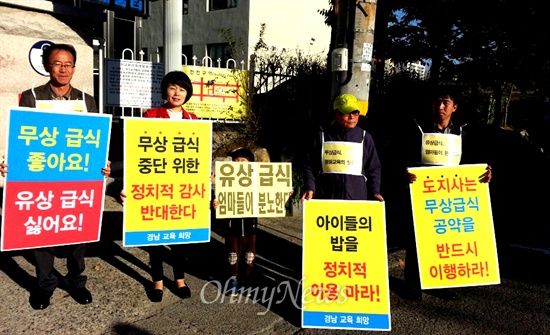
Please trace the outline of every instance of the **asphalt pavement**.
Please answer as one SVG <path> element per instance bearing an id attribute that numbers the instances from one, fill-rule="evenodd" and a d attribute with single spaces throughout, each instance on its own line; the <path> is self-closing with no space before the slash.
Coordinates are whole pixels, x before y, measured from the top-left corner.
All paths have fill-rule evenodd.
<path id="1" fill-rule="evenodd" d="M 212 226 L 212 238 L 210 242 L 190 245 L 184 260 L 187 270 L 186 280 L 192 291 L 192 297 L 183 301 L 173 293 L 175 289 L 170 264 L 165 265 L 166 277 L 164 299 L 159 303 L 150 302 L 146 294 L 150 284 L 148 253 L 140 247 L 122 247 L 122 206 L 114 199 L 120 187 L 115 181 L 109 185 L 105 205 L 100 242 L 89 243 L 86 258 L 88 286 L 93 295 L 93 303 L 79 306 L 62 287 L 56 290 L 47 309 L 39 311 L 33 310 L 28 302 L 29 292 L 35 284 L 34 268 L 26 250 L 0 253 L 0 334 L 102 335 L 119 334 L 152 335 L 175 334 L 254 334 L 277 335 L 298 334 L 303 335 L 376 333 L 371 331 L 304 329 L 300 327 L 300 297 L 298 289 L 301 276 L 302 215 L 300 206 L 294 207 L 292 215 L 282 218 L 261 219 L 257 242 L 256 284 L 262 293 L 249 298 L 242 296 L 231 299 L 222 294 L 225 282 L 226 256 L 223 240 L 216 225 Z M 449 301 L 424 293 L 422 301 L 410 301 L 404 298 L 402 230 L 398 208 L 387 203 L 388 259 L 392 334 L 550 334 L 550 277 L 548 270 L 550 263 L 550 230 L 546 228 L 526 233 L 511 241 L 504 258 L 499 254 L 502 284 L 455 289 L 460 300 Z M 62 276 L 65 270 L 63 254 L 54 261 Z"/>

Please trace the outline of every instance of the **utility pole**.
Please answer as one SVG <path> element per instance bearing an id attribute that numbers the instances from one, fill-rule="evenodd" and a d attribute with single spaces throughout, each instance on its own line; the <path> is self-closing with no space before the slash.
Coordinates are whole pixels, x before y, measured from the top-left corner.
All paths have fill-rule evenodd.
<path id="1" fill-rule="evenodd" d="M 182 26 L 183 0 L 164 0 L 164 15 L 165 19 L 164 26 L 164 68 L 165 74 L 171 71 L 181 71 L 182 67 Z"/>
<path id="2" fill-rule="evenodd" d="M 365 115 L 368 110 L 369 95 L 371 80 L 372 60 L 376 7 L 376 0 L 336 0 L 335 7 L 335 13 L 337 20 L 337 31 L 335 35 L 335 48 L 332 52 L 332 97 L 346 93 L 353 94 L 359 100 L 361 115 Z"/>

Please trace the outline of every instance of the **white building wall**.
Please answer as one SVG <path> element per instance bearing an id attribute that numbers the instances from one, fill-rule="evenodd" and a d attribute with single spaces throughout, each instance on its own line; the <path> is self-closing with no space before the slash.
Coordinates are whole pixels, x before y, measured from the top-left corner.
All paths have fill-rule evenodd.
<path id="1" fill-rule="evenodd" d="M 182 41 L 183 45 L 193 45 L 193 52 L 200 62 L 206 54 L 208 44 L 221 43 L 227 42 L 220 33 L 219 29 L 230 29 L 234 42 L 243 41 L 247 60 L 252 52 L 254 45 L 258 42 L 262 22 L 266 24 L 264 39 L 267 45 L 289 50 L 301 49 L 307 54 L 328 54 L 330 42 L 330 28 L 324 24 L 324 18 L 317 10 L 328 8 L 328 1 L 318 0 L 238 0 L 237 8 L 232 8 L 208 12 L 208 0 L 189 0 L 188 15 L 182 15 L 183 37 Z M 163 45 L 163 28 L 164 0 L 151 2 L 150 17 L 143 21 L 143 37 L 142 46 L 152 52 Z"/>

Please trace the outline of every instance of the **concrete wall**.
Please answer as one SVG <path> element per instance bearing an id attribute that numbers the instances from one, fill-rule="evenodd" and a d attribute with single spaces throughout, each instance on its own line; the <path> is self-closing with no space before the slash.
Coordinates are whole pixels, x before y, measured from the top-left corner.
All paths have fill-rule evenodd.
<path id="1" fill-rule="evenodd" d="M 7 114 L 9 107 L 18 105 L 18 94 L 31 87 L 33 83 L 37 86 L 45 83 L 50 79 L 35 72 L 29 61 L 29 52 L 33 44 L 42 40 L 47 40 L 57 43 L 66 43 L 73 44 L 77 51 L 76 69 L 72 82 L 73 86 L 83 90 L 90 95 L 94 96 L 92 31 L 91 24 L 82 19 L 59 16 L 55 16 L 55 5 L 46 1 L 19 1 L 18 3 L 49 5 L 49 8 L 43 9 L 22 8 L 5 5 L 6 1 L 0 1 L 0 54 L 0 73 L 2 73 L 2 80 L 0 86 L 0 157 L 5 154 L 6 146 Z M 3 186 L 3 178 L 0 178 L 0 186 Z"/>
<path id="2" fill-rule="evenodd" d="M 200 61 L 206 54 L 208 44 L 223 43 L 227 42 L 222 36 L 219 31 L 221 29 L 230 29 L 233 37 L 234 41 L 242 40 L 247 48 L 248 44 L 249 20 L 249 4 L 250 0 L 239 0 L 237 7 L 223 10 L 207 11 L 207 1 L 190 1 L 189 6 L 189 15 L 183 16 L 183 37 L 182 41 L 184 45 L 193 45 L 193 51 Z M 215 66 L 218 66 L 213 59 Z"/>
<path id="3" fill-rule="evenodd" d="M 142 48 L 147 48 L 149 53 L 146 57 L 147 60 L 157 62 L 157 54 L 153 54 L 158 47 L 162 47 L 164 44 L 164 1 L 156 1 L 150 3 L 150 14 L 149 18 L 143 20 L 141 32 L 142 36 L 141 38 Z M 163 62 L 162 56 L 158 61 Z"/>

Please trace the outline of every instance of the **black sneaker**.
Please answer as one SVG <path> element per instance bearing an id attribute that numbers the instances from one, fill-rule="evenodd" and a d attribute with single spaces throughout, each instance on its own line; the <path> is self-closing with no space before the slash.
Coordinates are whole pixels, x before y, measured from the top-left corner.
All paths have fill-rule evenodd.
<path id="1" fill-rule="evenodd" d="M 69 294 L 73 297 L 74 300 L 80 304 L 84 305 L 89 304 L 92 302 L 92 297 L 91 293 L 88 289 L 84 287 L 83 287 L 78 288 L 69 290 Z"/>
<path id="2" fill-rule="evenodd" d="M 163 298 L 163 290 L 161 289 L 153 289 L 148 292 L 148 296 L 151 302 L 161 302 Z"/>
<path id="3" fill-rule="evenodd" d="M 50 304 L 50 299 L 53 293 L 52 291 L 38 290 L 30 294 L 29 302 L 32 308 L 36 310 L 42 310 L 47 308 Z"/>
<path id="4" fill-rule="evenodd" d="M 182 299 L 187 299 L 191 297 L 191 291 L 189 287 L 189 286 L 186 285 L 178 288 L 177 289 L 177 296 L 178 296 Z"/>

